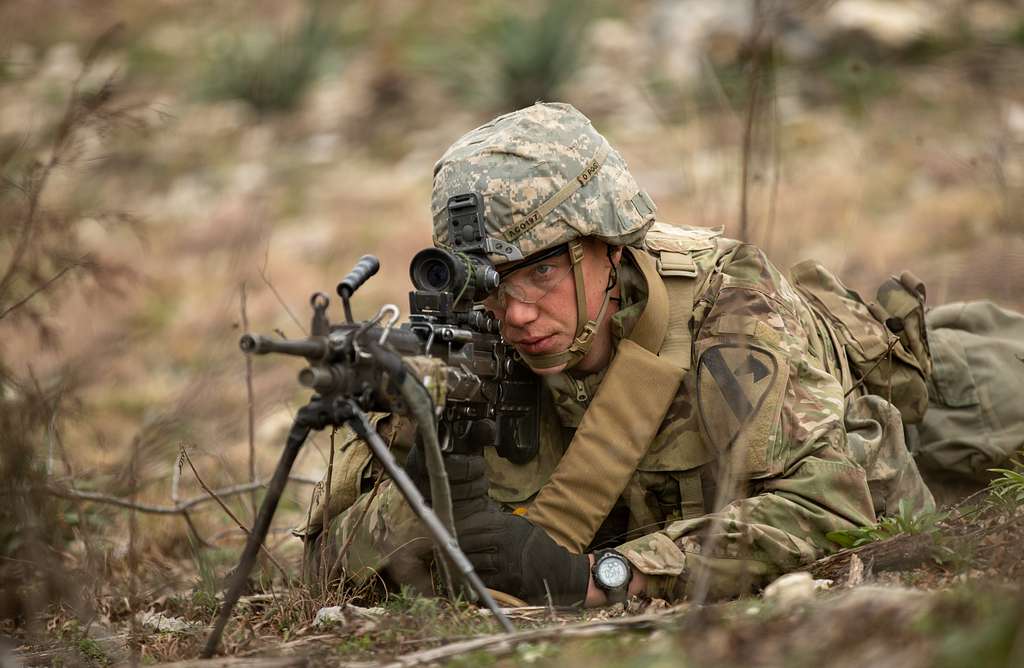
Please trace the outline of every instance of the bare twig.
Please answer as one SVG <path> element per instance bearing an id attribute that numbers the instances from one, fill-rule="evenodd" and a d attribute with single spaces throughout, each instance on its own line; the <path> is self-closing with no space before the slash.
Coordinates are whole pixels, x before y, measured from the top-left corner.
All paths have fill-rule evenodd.
<path id="1" fill-rule="evenodd" d="M 180 451 L 181 455 L 188 464 L 193 472 L 197 481 L 204 490 L 212 497 L 224 511 L 236 524 L 241 529 L 248 535 L 250 531 L 238 518 L 215 492 L 206 485 L 190 458 L 185 448 L 181 447 Z M 273 564 L 278 568 L 286 581 L 289 579 L 286 571 L 269 550 L 266 545 L 261 545 L 260 547 Z"/>
<path id="2" fill-rule="evenodd" d="M 397 668 L 445 663 L 455 657 L 478 651 L 484 651 L 490 656 L 495 657 L 512 652 L 520 643 L 541 641 L 553 638 L 576 638 L 601 636 L 631 630 L 649 630 L 671 623 L 673 616 L 662 614 L 660 615 L 643 615 L 585 622 L 577 624 L 526 630 L 510 634 L 506 633 L 484 636 L 400 656 L 390 663 L 376 664 L 389 668 Z"/>
<path id="3" fill-rule="evenodd" d="M 45 291 L 64 276 L 68 271 L 85 265 L 84 258 L 83 259 L 65 266 L 53 276 L 42 284 L 38 286 L 27 295 L 0 312 L 0 321 L 9 314 L 24 305 L 37 295 Z"/>
<path id="4" fill-rule="evenodd" d="M 266 286 L 271 290 L 278 302 L 284 309 L 295 324 L 304 335 L 308 335 L 306 329 L 291 310 L 269 278 L 267 271 L 269 260 L 269 243 L 266 250 L 263 266 L 259 270 L 261 278 Z"/>
<path id="5" fill-rule="evenodd" d="M 326 539 L 329 535 L 328 527 L 334 459 L 335 455 L 335 442 L 336 428 L 332 428 L 330 436 L 330 446 L 329 457 L 324 490 L 324 498 L 322 510 L 322 529 L 325 533 L 324 540 L 321 541 L 321 553 L 320 557 L 321 571 L 318 575 L 321 579 L 321 592 L 326 592 L 330 574 L 330 570 L 327 569 L 326 558 L 327 541 Z"/>
<path id="6" fill-rule="evenodd" d="M 133 509 L 129 514 L 128 558 L 129 580 L 129 589 L 128 602 L 130 621 L 130 662 L 133 667 L 138 666 L 141 654 L 138 618 L 138 559 L 136 551 L 137 519 L 137 512 Z M 135 438 L 132 443 L 132 450 L 130 464 L 131 499 L 134 503 L 138 490 L 137 469 L 140 438 Z"/>
<path id="7" fill-rule="evenodd" d="M 245 354 L 245 374 L 247 394 L 247 404 L 249 459 L 249 481 L 254 483 L 257 479 L 255 459 L 255 444 L 254 440 L 255 424 L 255 414 L 253 380 L 253 364 L 251 354 Z M 240 307 L 243 332 L 249 332 L 249 323 L 247 313 L 247 301 L 246 284 L 243 280 L 240 287 Z M 258 511 L 257 491 L 253 490 L 250 498 L 253 517 L 254 522 Z"/>
<path id="8" fill-rule="evenodd" d="M 193 537 L 198 545 L 204 548 L 210 549 L 217 547 L 203 537 L 194 523 L 190 515 L 187 511 L 183 511 L 181 514 Z"/>
<path id="9" fill-rule="evenodd" d="M 77 514 L 79 518 L 78 529 L 85 547 L 88 563 L 92 565 L 99 565 L 101 561 L 93 541 L 92 533 L 87 517 L 80 499 L 72 499 Z M 59 430 L 56 425 L 56 408 L 55 406 L 51 423 L 53 436 L 67 476 L 74 480 L 74 472 Z"/>
<path id="10" fill-rule="evenodd" d="M 763 70 L 761 38 L 765 25 L 764 13 L 761 0 L 754 0 L 753 21 L 749 44 L 751 54 L 749 95 L 742 141 L 739 236 L 743 242 L 752 242 L 748 209 L 750 173 L 750 164 L 752 160 L 752 154 L 755 119 L 760 110 L 762 94 L 761 85 Z"/>
<path id="11" fill-rule="evenodd" d="M 704 73 L 711 85 L 712 91 L 718 103 L 720 112 L 725 114 L 734 122 L 738 122 L 738 116 L 729 99 L 721 80 L 715 70 L 706 53 L 699 56 L 700 65 Z"/>
<path id="12" fill-rule="evenodd" d="M 22 220 L 17 239 L 7 265 L 0 277 L 0 303 L 5 298 L 14 279 L 22 267 L 22 262 L 29 249 L 39 217 L 42 194 L 53 171 L 61 165 L 66 152 L 73 146 L 76 131 L 87 123 L 89 117 L 95 114 L 109 97 L 85 100 L 81 91 L 81 83 L 92 63 L 92 58 L 87 57 L 83 62 L 83 66 L 72 83 L 70 94 L 51 145 L 49 157 L 41 167 L 28 176 L 26 189 L 27 209 Z M 90 54 L 99 53 L 110 41 L 117 30 L 116 26 L 103 34 L 93 45 Z M 6 309 L 5 315 L 13 309 Z M 110 88 L 104 87 L 109 93 Z"/>
<path id="13" fill-rule="evenodd" d="M 93 492 L 58 486 L 51 485 L 46 488 L 46 492 L 54 496 L 73 500 L 77 499 L 111 505 L 150 514 L 176 515 L 184 513 L 199 505 L 215 501 L 213 497 L 205 495 L 191 498 L 171 506 L 138 503 L 129 499 Z M 228 497 L 247 493 L 254 489 L 264 488 L 270 480 L 262 480 L 254 483 L 248 483 L 222 488 L 215 490 L 217 497 L 222 499 Z M 288 481 L 306 484 L 315 485 L 318 481 L 309 478 L 298 476 L 290 476 Z"/>
<path id="14" fill-rule="evenodd" d="M 770 76 L 771 89 L 769 93 L 771 97 L 771 141 L 772 179 L 769 200 L 769 208 L 764 237 L 763 248 L 770 256 L 776 219 L 778 196 L 781 177 L 781 150 L 780 145 L 781 127 L 776 70 L 775 43 L 773 39 L 768 46 L 769 61 L 768 70 Z"/>
<path id="15" fill-rule="evenodd" d="M 319 487 L 315 487 L 311 495 L 310 502 L 307 507 L 306 520 L 304 526 L 304 534 L 302 539 L 305 545 L 306 537 L 305 532 L 307 532 L 311 521 L 313 508 L 317 497 Z M 300 561 L 300 582 L 307 583 L 306 562 L 305 553 Z"/>
<path id="16" fill-rule="evenodd" d="M 176 504 L 180 502 L 178 492 L 183 462 L 181 456 L 177 460 L 172 472 L 171 497 L 172 502 Z M 201 547 L 213 547 L 199 532 L 192 519 L 190 514 L 186 511 L 182 511 L 182 516 L 193 537 Z"/>

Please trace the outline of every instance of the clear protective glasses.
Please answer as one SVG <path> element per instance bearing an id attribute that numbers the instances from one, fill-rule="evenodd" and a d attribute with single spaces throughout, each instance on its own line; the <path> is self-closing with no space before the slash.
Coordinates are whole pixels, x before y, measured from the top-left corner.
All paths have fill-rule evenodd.
<path id="1" fill-rule="evenodd" d="M 506 309 L 510 298 L 525 304 L 536 304 L 549 294 L 571 273 L 572 267 L 567 247 L 563 245 L 555 248 L 515 268 L 506 274 L 501 275 L 499 286 L 483 301 L 484 306 L 491 311 Z"/>

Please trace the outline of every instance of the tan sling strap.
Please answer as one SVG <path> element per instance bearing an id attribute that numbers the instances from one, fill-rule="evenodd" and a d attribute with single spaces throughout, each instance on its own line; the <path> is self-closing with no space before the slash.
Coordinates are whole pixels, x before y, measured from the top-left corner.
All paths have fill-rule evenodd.
<path id="1" fill-rule="evenodd" d="M 610 366 L 568 449 L 528 510 L 529 519 L 546 530 L 555 541 L 573 553 L 582 553 L 614 504 L 622 494 L 657 433 L 686 370 L 667 358 L 656 355 L 665 341 L 670 322 L 669 294 L 650 255 L 629 248 L 648 285 L 648 300 L 641 317 L 628 337 L 620 342 Z"/>

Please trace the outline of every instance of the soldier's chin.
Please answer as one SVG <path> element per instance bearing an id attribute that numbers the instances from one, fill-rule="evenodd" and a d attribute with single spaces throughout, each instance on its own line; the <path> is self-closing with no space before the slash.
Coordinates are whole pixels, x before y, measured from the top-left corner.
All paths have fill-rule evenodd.
<path id="1" fill-rule="evenodd" d="M 527 364 L 533 373 L 543 376 L 550 375 L 554 375 L 563 372 L 567 365 L 564 363 L 553 367 L 541 368 L 532 367 L 527 360 Z"/>

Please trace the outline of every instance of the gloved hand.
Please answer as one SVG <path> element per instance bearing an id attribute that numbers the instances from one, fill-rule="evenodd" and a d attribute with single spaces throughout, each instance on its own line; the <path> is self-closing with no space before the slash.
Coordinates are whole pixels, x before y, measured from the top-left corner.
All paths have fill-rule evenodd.
<path id="1" fill-rule="evenodd" d="M 457 518 L 481 511 L 487 506 L 489 483 L 486 477 L 486 465 L 482 455 L 455 454 L 445 454 L 443 458 L 450 488 L 454 515 Z M 405 464 L 406 471 L 428 503 L 431 499 L 429 476 L 422 446 L 418 445 L 410 451 Z"/>
<path id="2" fill-rule="evenodd" d="M 455 519 L 459 544 L 482 580 L 488 587 L 513 595 L 535 605 L 547 604 L 549 591 L 552 603 L 559 605 L 571 605 L 585 601 L 590 577 L 590 563 L 587 555 L 574 555 L 553 541 L 544 530 L 522 517 L 501 511 L 492 503 L 485 510 Z"/>

